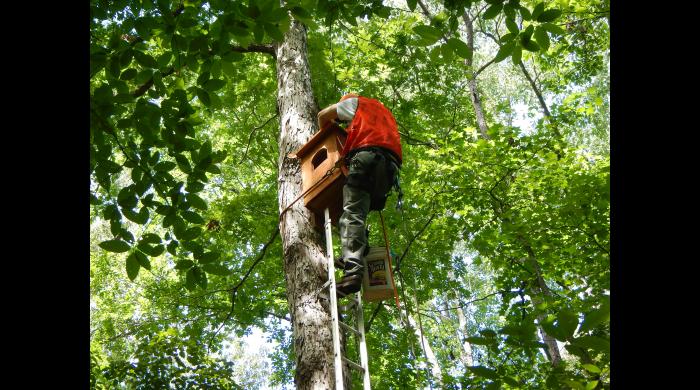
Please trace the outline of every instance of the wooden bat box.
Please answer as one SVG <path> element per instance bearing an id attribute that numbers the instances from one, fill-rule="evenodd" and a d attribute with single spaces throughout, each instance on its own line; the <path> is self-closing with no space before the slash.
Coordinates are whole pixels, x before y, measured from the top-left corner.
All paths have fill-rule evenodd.
<path id="1" fill-rule="evenodd" d="M 306 191 L 321 180 L 324 180 L 303 197 L 304 205 L 314 213 L 317 228 L 323 228 L 324 214 L 324 209 L 328 208 L 332 223 L 337 224 L 342 211 L 342 189 L 345 182 L 345 178 L 340 168 L 335 169 L 329 177 L 323 179 L 326 174 L 341 159 L 340 154 L 347 135 L 344 129 L 334 124 L 316 133 L 305 145 L 291 155 L 301 160 L 302 180 L 302 191 Z"/>

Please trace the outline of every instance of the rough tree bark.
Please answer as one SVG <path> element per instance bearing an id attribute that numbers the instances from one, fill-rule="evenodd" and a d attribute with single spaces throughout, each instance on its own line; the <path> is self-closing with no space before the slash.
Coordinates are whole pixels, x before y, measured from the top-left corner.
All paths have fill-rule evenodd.
<path id="1" fill-rule="evenodd" d="M 296 359 L 295 385 L 298 390 L 335 388 L 331 323 L 328 301 L 320 298 L 316 293 L 327 279 L 324 238 L 314 230 L 311 212 L 303 206 L 303 201 L 297 201 L 281 218 L 280 224 L 288 304 L 292 322 L 294 348 Z M 276 45 L 276 65 L 278 88 L 277 99 L 280 124 L 278 170 L 278 197 L 280 213 L 302 192 L 301 174 L 299 161 L 287 156 L 303 145 L 317 130 L 316 115 L 319 110 L 313 95 L 307 54 L 306 31 L 305 26 L 293 19 L 290 28 L 284 35 L 284 40 Z M 349 375 L 345 375 L 345 385 L 349 388 Z M 348 372 L 347 366 L 343 372 Z"/>

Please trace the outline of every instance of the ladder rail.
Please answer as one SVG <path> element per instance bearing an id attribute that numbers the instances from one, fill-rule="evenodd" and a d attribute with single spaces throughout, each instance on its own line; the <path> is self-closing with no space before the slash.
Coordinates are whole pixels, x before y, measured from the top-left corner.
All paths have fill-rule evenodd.
<path id="1" fill-rule="evenodd" d="M 326 239 L 326 247 L 328 263 L 328 280 L 321 288 L 329 287 L 329 296 L 332 325 L 335 377 L 335 390 L 344 390 L 342 367 L 342 362 L 347 363 L 350 367 L 362 372 L 363 376 L 363 390 L 371 390 L 368 360 L 365 336 L 363 309 L 360 291 L 347 297 L 351 304 L 345 304 L 346 308 L 355 307 L 355 314 L 356 326 L 355 328 L 339 320 L 339 311 L 337 294 L 345 297 L 345 294 L 338 292 L 335 279 L 335 261 L 333 257 L 333 251 L 331 225 L 331 221 L 328 207 L 324 211 L 324 224 Z M 341 326 L 355 334 L 359 341 L 360 365 L 342 356 L 340 346 L 340 328 Z"/>
<path id="2" fill-rule="evenodd" d="M 356 317 L 357 321 L 357 330 L 359 331 L 360 357 L 361 366 L 364 368 L 363 375 L 363 390 L 370 390 L 370 380 L 368 360 L 368 356 L 365 337 L 364 320 L 363 309 L 360 294 L 358 291 L 357 296 L 358 302 L 356 306 L 357 312 Z"/>
<path id="3" fill-rule="evenodd" d="M 329 214 L 329 208 L 324 209 L 326 244 L 328 263 L 329 293 L 332 327 L 332 332 L 334 356 L 335 380 L 336 390 L 344 390 L 342 374 L 342 365 L 339 332 L 339 321 L 337 303 L 335 275 L 334 274 L 335 269 L 334 265 L 331 226 L 331 220 Z"/>

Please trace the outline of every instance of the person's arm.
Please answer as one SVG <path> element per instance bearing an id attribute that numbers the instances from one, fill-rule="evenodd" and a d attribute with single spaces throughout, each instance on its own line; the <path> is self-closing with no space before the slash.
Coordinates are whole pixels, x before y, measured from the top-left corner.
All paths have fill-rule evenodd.
<path id="1" fill-rule="evenodd" d="M 327 107 L 322 110 L 317 114 L 317 118 L 319 127 L 319 129 L 323 129 L 329 125 L 334 122 L 334 120 L 338 118 L 337 110 L 336 108 L 337 104 L 334 104 Z"/>

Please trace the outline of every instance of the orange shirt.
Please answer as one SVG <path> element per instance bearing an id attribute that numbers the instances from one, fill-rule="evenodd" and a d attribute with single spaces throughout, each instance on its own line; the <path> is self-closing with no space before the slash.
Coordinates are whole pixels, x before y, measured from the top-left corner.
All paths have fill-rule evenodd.
<path id="1" fill-rule="evenodd" d="M 349 152 L 358 148 L 373 146 L 383 147 L 394 152 L 401 163 L 402 159 L 402 152 L 399 135 L 395 119 L 391 113 L 382 103 L 377 100 L 360 96 L 358 99 L 358 106 L 355 115 L 353 119 L 346 129 L 348 135 L 343 149 L 341 153 L 344 157 Z"/>

